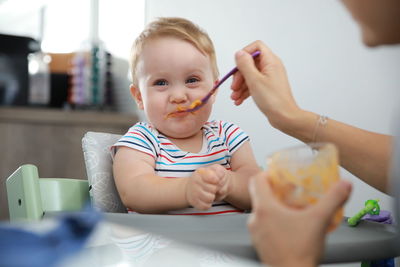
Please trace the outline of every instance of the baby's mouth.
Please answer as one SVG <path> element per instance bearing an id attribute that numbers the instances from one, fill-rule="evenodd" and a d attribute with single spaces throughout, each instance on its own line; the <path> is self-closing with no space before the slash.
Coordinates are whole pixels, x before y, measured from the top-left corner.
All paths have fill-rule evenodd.
<path id="1" fill-rule="evenodd" d="M 189 114 L 195 115 L 194 114 L 196 113 L 193 111 L 188 111 L 188 107 L 180 105 L 177 105 L 175 110 L 171 112 L 170 112 L 166 115 L 166 119 L 174 117 L 183 117 L 188 115 Z"/>
<path id="2" fill-rule="evenodd" d="M 197 99 L 190 104 L 190 106 L 185 106 L 177 105 L 176 110 L 171 112 L 167 115 L 167 118 L 176 116 L 179 114 L 183 114 L 188 113 L 195 114 L 195 111 L 199 109 L 200 107 L 204 105 L 204 103 L 200 100 Z"/>

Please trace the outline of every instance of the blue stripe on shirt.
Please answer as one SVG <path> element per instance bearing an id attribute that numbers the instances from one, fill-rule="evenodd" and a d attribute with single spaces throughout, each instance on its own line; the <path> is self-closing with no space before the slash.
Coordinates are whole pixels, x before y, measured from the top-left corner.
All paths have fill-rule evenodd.
<path id="1" fill-rule="evenodd" d="M 223 146 L 223 144 L 217 144 L 213 146 L 209 149 L 212 150 L 217 147 Z"/>
<path id="2" fill-rule="evenodd" d="M 124 136 L 124 138 L 130 138 L 138 140 L 145 145 L 150 149 L 151 149 L 148 144 L 149 143 L 146 143 L 143 139 L 133 136 Z"/>
<path id="3" fill-rule="evenodd" d="M 188 170 L 174 169 L 161 169 L 155 168 L 155 171 L 160 172 L 193 172 L 197 169 Z"/>
<path id="4" fill-rule="evenodd" d="M 231 152 L 238 146 L 245 141 L 249 139 L 248 135 L 247 137 L 243 139 L 239 142 L 233 147 L 230 149 L 229 148 L 229 152 Z"/>
<path id="5" fill-rule="evenodd" d="M 162 148 L 160 148 L 160 151 L 164 151 L 169 157 L 177 159 L 180 158 L 184 157 L 189 153 L 182 152 L 182 154 L 180 155 L 174 156 L 176 155 L 171 155 L 168 150 L 167 152 L 166 149 Z M 178 152 L 181 150 L 177 150 Z"/>
<path id="6" fill-rule="evenodd" d="M 157 148 L 158 144 L 156 146 L 151 139 L 146 133 L 150 132 L 149 131 L 145 129 L 146 130 L 145 132 L 141 131 L 141 129 L 135 129 L 135 131 L 141 133 L 149 142 L 149 143 L 153 148 L 153 152 L 156 156 L 157 157 L 159 156 L 157 152 Z M 158 142 L 159 144 L 158 140 L 155 140 L 157 144 Z M 142 129 L 143 127 L 144 126 L 139 125 L 137 126 L 141 126 Z M 154 139 L 154 135 L 150 135 L 153 137 Z"/>
<path id="7" fill-rule="evenodd" d="M 228 143 L 229 146 L 239 137 L 245 133 L 243 132 L 242 132 L 238 135 Z"/>
<path id="8" fill-rule="evenodd" d="M 150 134 L 157 143 L 161 143 L 160 142 L 148 129 L 141 125 L 137 125 L 137 127 L 139 127 L 143 129 L 149 134 Z"/>
<path id="9" fill-rule="evenodd" d="M 214 142 L 219 141 L 219 138 L 217 138 L 208 142 L 208 145 L 210 145 Z"/>
<path id="10" fill-rule="evenodd" d="M 157 161 L 156 164 L 172 166 L 175 165 L 197 165 L 213 163 L 214 162 L 219 161 L 226 158 L 226 156 L 224 156 L 222 157 L 214 160 L 201 162 L 196 162 L 180 163 L 169 163 Z"/>
<path id="11" fill-rule="evenodd" d="M 135 142 L 128 141 L 122 140 L 121 140 L 118 142 L 133 144 L 133 145 L 141 147 L 146 149 L 152 152 L 152 153 L 153 155 L 153 151 L 150 149 L 152 148 L 146 147 L 144 146 Z"/>
<path id="12" fill-rule="evenodd" d="M 231 124 L 225 129 L 224 134 L 224 142 L 225 144 L 226 140 L 228 134 L 227 133 L 229 129 L 234 125 L 232 124 Z M 225 123 L 223 127 L 224 128 L 225 127 L 227 123 Z"/>

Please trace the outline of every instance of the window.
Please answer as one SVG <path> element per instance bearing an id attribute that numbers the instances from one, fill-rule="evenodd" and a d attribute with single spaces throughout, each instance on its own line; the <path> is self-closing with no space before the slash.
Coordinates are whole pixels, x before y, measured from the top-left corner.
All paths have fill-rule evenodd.
<path id="1" fill-rule="evenodd" d="M 108 51 L 116 57 L 127 58 L 132 42 L 144 27 L 145 5 L 145 0 L 119 0 L 115 1 L 107 0 L 71 0 L 67 1 L 55 0 L 38 0 L 34 1 L 14 0 L 9 0 L 0 2 L 0 32 L 8 34 L 21 35 L 29 36 L 39 40 L 43 34 L 42 46 L 42 50 L 46 52 L 57 53 L 66 53 L 84 49 L 90 44 L 92 30 L 98 28 L 98 36 L 105 46 Z M 91 24 L 91 4 L 98 2 L 98 25 Z M 43 19 L 43 24 L 41 24 L 41 7 L 45 7 Z"/>

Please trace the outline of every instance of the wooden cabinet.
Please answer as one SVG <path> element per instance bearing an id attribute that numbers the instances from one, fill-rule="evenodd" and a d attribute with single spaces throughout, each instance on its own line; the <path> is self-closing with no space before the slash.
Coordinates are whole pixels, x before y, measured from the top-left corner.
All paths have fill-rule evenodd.
<path id="1" fill-rule="evenodd" d="M 62 177 L 82 179 L 86 179 L 86 173 L 81 145 L 81 140 L 86 131 L 92 131 L 122 134 L 126 132 L 130 126 L 136 123 L 138 119 L 137 115 L 95 111 L 70 111 L 34 108 L 10 108 L 0 107 L 0 220 L 8 219 L 8 209 L 5 185 L 6 178 L 20 165 L 30 163 L 38 167 L 40 177 Z"/>

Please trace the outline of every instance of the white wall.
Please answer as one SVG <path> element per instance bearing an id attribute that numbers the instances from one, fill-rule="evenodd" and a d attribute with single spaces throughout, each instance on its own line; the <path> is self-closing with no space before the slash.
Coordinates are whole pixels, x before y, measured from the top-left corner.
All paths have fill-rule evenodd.
<path id="1" fill-rule="evenodd" d="M 187 18 L 198 24 L 207 31 L 214 42 L 221 75 L 223 75 L 234 66 L 234 52 L 258 38 L 268 44 L 283 60 L 287 69 L 294 95 L 301 107 L 362 128 L 392 135 L 391 121 L 400 99 L 400 47 L 384 47 L 376 49 L 368 49 L 362 44 L 357 26 L 339 1 L 304 0 L 300 1 L 280 0 L 204 0 L 200 1 L 180 0 L 146 0 L 146 20 L 149 21 L 160 16 L 178 16 Z M 300 142 L 272 128 L 250 100 L 241 107 L 235 107 L 230 100 L 230 80 L 221 87 L 211 118 L 221 119 L 237 123 L 250 135 L 255 153 L 260 165 L 265 166 L 264 160 L 267 154 L 277 150 Z M 365 200 L 379 198 L 383 209 L 391 209 L 390 198 L 363 183 L 346 172 L 342 175 L 353 181 L 355 190 L 345 209 L 345 215 L 352 215 L 362 208 Z"/>

